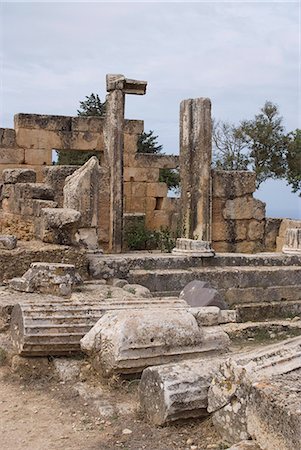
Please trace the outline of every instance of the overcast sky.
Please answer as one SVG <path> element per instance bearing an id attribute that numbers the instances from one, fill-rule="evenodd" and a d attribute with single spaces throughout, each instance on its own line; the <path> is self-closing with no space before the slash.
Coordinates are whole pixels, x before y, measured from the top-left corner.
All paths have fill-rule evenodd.
<path id="1" fill-rule="evenodd" d="M 145 130 L 154 129 L 167 153 L 178 153 L 178 124 L 179 104 L 182 99 L 204 96 L 211 98 L 214 117 L 233 122 L 253 117 L 268 99 L 279 105 L 287 131 L 301 127 L 300 60 L 300 1 L 238 2 L 210 2 L 64 2 L 0 2 L 0 56 L 1 60 L 0 127 L 13 127 L 13 115 L 18 112 L 75 115 L 80 101 L 92 92 L 99 94 L 101 99 L 105 98 L 105 73 L 122 73 L 129 77 L 148 81 L 147 96 L 127 96 L 126 118 L 145 119 Z M 301 216 L 300 200 L 285 187 L 285 183 L 270 182 L 256 196 L 269 203 L 268 215 Z"/>

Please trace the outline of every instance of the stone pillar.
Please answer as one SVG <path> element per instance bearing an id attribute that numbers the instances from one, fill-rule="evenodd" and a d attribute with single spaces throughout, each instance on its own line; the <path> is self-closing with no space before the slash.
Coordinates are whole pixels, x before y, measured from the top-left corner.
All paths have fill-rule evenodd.
<path id="1" fill-rule="evenodd" d="M 211 170 L 212 144 L 212 134 L 211 103 L 209 98 L 198 98 L 194 99 L 182 100 L 180 107 L 180 163 L 181 187 L 182 237 L 177 242 L 177 246 L 173 253 L 195 253 L 201 256 L 213 256 L 214 253 L 210 246 L 211 240 L 211 220 L 212 193 Z"/>
<path id="2" fill-rule="evenodd" d="M 124 143 L 123 139 L 124 121 L 124 116 L 125 96 L 121 90 L 114 90 L 107 95 L 106 100 L 106 136 L 107 160 L 110 170 L 110 223 L 109 250 L 115 253 L 120 253 L 122 249 L 123 219 L 123 155 Z"/>
<path id="3" fill-rule="evenodd" d="M 124 138 L 124 118 L 125 94 L 145 95 L 147 82 L 128 79 L 120 75 L 107 75 L 106 80 L 107 91 L 109 92 L 106 98 L 106 115 L 104 135 L 105 135 L 105 151 L 106 161 L 110 168 L 110 226 L 109 251 L 116 253 L 121 253 L 122 249 L 123 231 L 123 164 Z"/>

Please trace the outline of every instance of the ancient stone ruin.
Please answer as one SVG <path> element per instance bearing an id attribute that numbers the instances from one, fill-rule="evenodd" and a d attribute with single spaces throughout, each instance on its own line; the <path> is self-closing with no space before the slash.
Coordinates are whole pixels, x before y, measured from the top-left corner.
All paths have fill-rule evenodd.
<path id="1" fill-rule="evenodd" d="M 213 448 L 285 450 L 299 450 L 301 438 L 300 387 L 301 355 L 301 221 L 265 217 L 265 204 L 253 197 L 256 183 L 255 174 L 247 171 L 217 171 L 211 169 L 211 101 L 205 97 L 183 100 L 180 106 L 180 156 L 137 153 L 138 139 L 143 130 L 143 121 L 124 119 L 125 95 L 145 95 L 147 83 L 120 75 L 107 75 L 107 109 L 105 117 L 77 117 L 16 114 L 14 129 L 0 129 L 0 349 L 12 371 L 27 370 L 31 376 L 43 367 L 84 400 L 87 408 L 92 405 L 101 419 L 118 412 L 122 422 L 128 415 L 135 423 L 136 417 L 127 402 L 126 407 L 110 389 L 112 383 L 136 379 L 134 410 L 139 410 L 141 421 L 151 428 L 194 419 L 201 430 L 209 420 L 218 436 Z M 180 232 L 171 253 L 148 251 L 127 252 L 126 229 L 137 222 L 150 232 L 162 228 Z M 81 167 L 52 165 L 52 150 L 98 151 Z M 180 167 L 181 198 L 169 198 L 167 184 L 160 181 L 160 170 Z M 187 449 L 203 448 L 195 445 L 187 439 Z"/>

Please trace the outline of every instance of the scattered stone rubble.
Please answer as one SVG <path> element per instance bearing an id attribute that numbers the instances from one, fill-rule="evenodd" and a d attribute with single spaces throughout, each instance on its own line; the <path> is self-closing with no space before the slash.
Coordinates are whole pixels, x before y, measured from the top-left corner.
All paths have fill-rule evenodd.
<path id="1" fill-rule="evenodd" d="M 0 235 L 0 249 L 4 249 L 11 250 L 17 247 L 17 240 L 16 236 L 8 235 Z"/>

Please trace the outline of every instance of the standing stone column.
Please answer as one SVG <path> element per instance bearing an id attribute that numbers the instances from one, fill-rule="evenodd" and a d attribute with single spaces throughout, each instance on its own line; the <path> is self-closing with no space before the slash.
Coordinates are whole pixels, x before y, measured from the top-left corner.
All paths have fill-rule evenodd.
<path id="1" fill-rule="evenodd" d="M 104 131 L 106 152 L 105 156 L 110 168 L 110 224 L 109 251 L 116 253 L 121 253 L 122 249 L 123 233 L 123 165 L 124 139 L 124 122 L 125 94 L 145 95 L 147 82 L 128 79 L 121 74 L 115 75 L 106 75 L 106 85 L 108 93 L 106 100 L 106 112 L 105 129 Z"/>
<path id="2" fill-rule="evenodd" d="M 180 107 L 180 163 L 181 187 L 182 238 L 178 239 L 176 248 L 173 252 L 177 254 L 195 253 L 201 256 L 213 256 L 214 253 L 210 246 L 211 240 L 211 221 L 212 193 L 211 172 L 212 140 L 211 101 L 207 98 L 199 98 L 195 99 L 182 100 Z"/>

